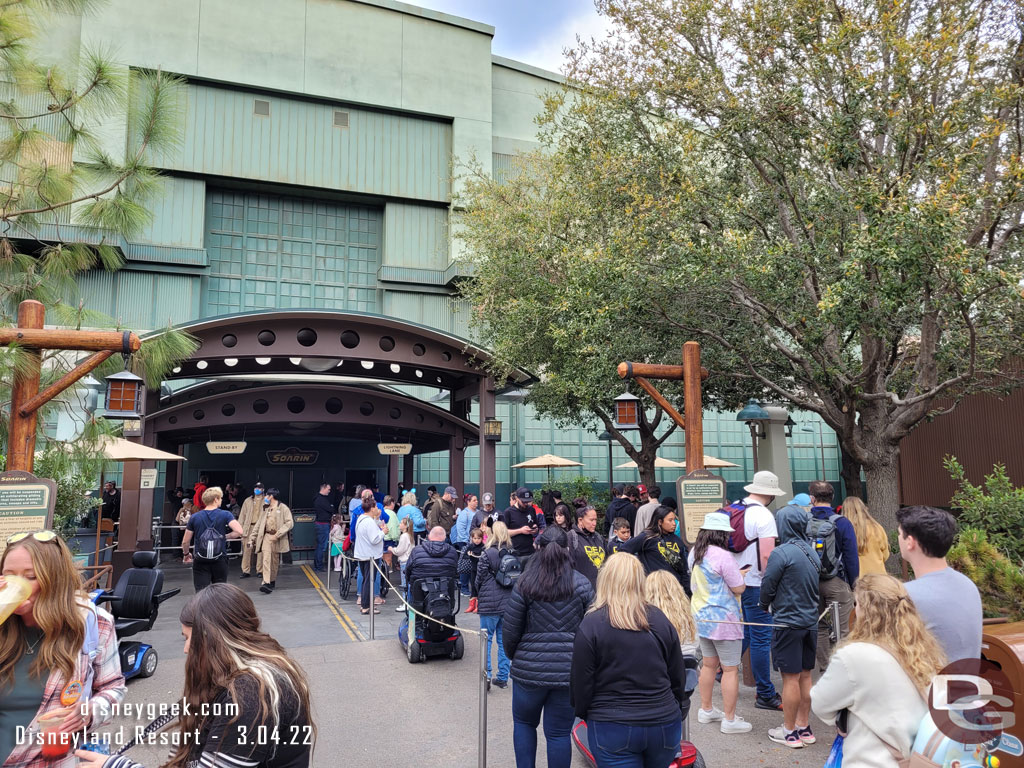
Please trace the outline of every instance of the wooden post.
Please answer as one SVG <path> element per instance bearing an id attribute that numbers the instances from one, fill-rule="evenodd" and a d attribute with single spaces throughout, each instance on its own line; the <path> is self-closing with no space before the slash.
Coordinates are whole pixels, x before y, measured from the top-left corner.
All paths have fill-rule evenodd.
<path id="1" fill-rule="evenodd" d="M 684 344 L 683 349 L 685 418 L 685 444 L 687 472 L 704 468 L 703 447 L 702 402 L 700 346 L 698 342 L 691 341 Z"/>
<path id="2" fill-rule="evenodd" d="M 23 406 L 38 393 L 41 371 L 41 351 L 37 348 L 28 348 L 24 350 L 29 359 L 27 370 L 15 373 L 12 389 L 8 444 L 7 470 L 22 470 L 31 472 L 33 468 L 36 437 L 37 415 L 34 410 L 26 416 L 19 415 Z M 43 329 L 45 320 L 45 306 L 36 300 L 25 300 L 18 307 L 18 329 L 26 329 L 39 330 Z"/>

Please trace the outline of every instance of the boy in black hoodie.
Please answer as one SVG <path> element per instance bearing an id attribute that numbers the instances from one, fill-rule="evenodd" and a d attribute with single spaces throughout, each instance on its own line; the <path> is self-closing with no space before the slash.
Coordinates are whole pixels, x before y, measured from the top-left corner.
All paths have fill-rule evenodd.
<path id="1" fill-rule="evenodd" d="M 809 725 L 810 707 L 811 672 L 815 667 L 818 611 L 820 560 L 805 536 L 806 528 L 810 515 L 803 507 L 788 505 L 777 512 L 776 522 L 781 544 L 771 552 L 763 576 L 760 594 L 760 607 L 772 611 L 774 625 L 772 651 L 773 663 L 783 676 L 782 699 L 785 725 L 769 730 L 770 740 L 798 749 L 816 741 Z"/>

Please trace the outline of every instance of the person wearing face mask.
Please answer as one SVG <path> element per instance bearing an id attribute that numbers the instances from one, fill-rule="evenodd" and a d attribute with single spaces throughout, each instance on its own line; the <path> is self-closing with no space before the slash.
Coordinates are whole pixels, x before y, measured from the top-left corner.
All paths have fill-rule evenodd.
<path id="1" fill-rule="evenodd" d="M 288 532 L 293 528 L 294 522 L 290 508 L 279 500 L 280 491 L 274 487 L 266 491 L 265 509 L 251 535 L 255 540 L 256 550 L 261 552 L 263 561 L 261 593 L 270 594 L 276 586 L 276 580 L 281 554 L 290 551 Z"/>
<path id="2" fill-rule="evenodd" d="M 253 489 L 252 495 L 246 498 L 242 505 L 238 521 L 242 528 L 243 545 L 241 562 L 242 578 L 251 578 L 254 557 L 257 574 L 262 573 L 262 554 L 256 550 L 254 537 L 252 538 L 253 530 L 263 510 L 264 487 L 261 482 L 257 482 Z"/>
<path id="3" fill-rule="evenodd" d="M 111 721 L 112 708 L 123 700 L 126 690 L 118 653 L 113 617 L 91 603 L 81 588 L 81 578 L 66 544 L 51 530 L 11 535 L 0 559 L 0 596 L 22 578 L 30 593 L 0 626 L 0 753 L 7 768 L 42 766 L 49 768 L 73 768 L 78 763 L 67 744 L 65 756 L 45 754 L 39 731 L 39 719 L 62 718 L 61 733 L 70 735 L 101 726 Z M 59 743 L 47 746 L 60 752 Z M 27 729 L 20 738 L 19 727 Z"/>

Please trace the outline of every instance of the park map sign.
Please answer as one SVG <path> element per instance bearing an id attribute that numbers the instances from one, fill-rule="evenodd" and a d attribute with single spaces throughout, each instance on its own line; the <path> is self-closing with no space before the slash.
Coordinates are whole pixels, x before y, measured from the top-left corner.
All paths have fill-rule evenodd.
<path id="1" fill-rule="evenodd" d="M 4 541 L 13 534 L 51 528 L 56 498 L 56 483 L 50 479 L 37 477 L 29 472 L 18 470 L 0 472 L 0 541 Z"/>

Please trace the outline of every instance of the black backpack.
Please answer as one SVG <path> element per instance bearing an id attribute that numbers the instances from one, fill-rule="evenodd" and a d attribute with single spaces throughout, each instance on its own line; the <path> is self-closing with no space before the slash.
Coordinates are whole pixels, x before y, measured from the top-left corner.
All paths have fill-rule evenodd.
<path id="1" fill-rule="evenodd" d="M 811 518 L 806 524 L 806 537 L 818 556 L 821 564 L 818 578 L 825 580 L 837 577 L 840 573 L 842 562 L 842 555 L 838 548 L 836 522 L 841 517 L 837 514 L 832 514 L 826 519 Z"/>
<path id="2" fill-rule="evenodd" d="M 454 607 L 449 590 L 443 588 L 439 581 L 425 583 L 424 612 L 431 618 L 441 620 L 448 620 L 454 615 Z"/>
<path id="3" fill-rule="evenodd" d="M 498 552 L 498 563 L 494 577 L 496 583 L 500 586 L 504 588 L 510 589 L 514 587 L 517 581 L 522 574 L 522 564 L 519 558 L 510 550 L 503 549 Z"/>
<path id="4" fill-rule="evenodd" d="M 204 510 L 206 514 L 205 522 L 199 518 L 207 526 L 197 535 L 195 546 L 195 557 L 200 560 L 209 561 L 216 561 L 226 553 L 226 536 L 215 527 L 215 523 L 209 510 Z"/>

